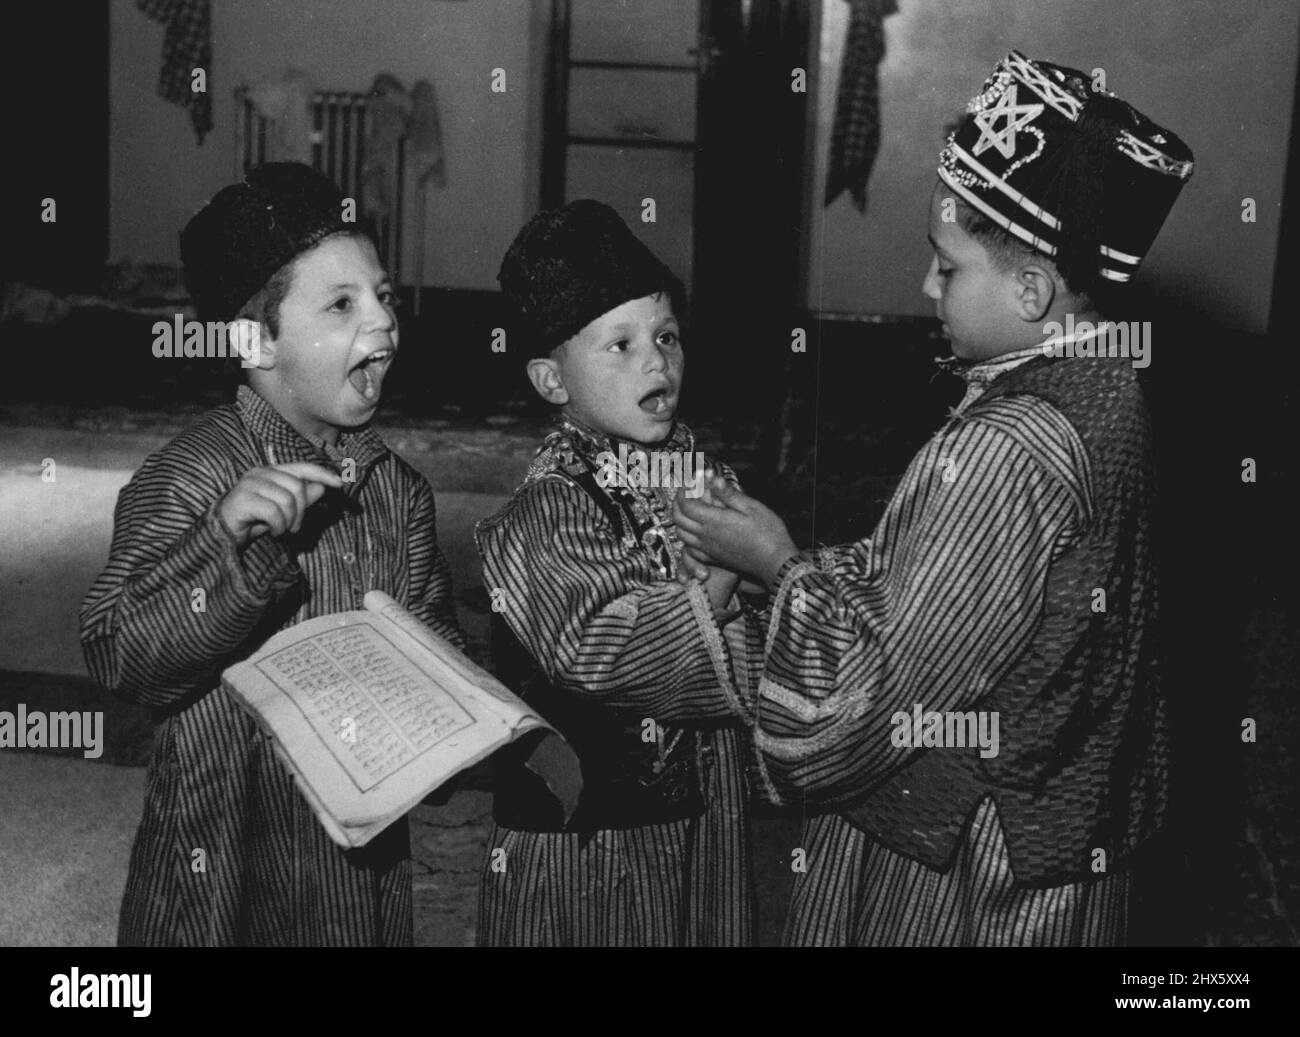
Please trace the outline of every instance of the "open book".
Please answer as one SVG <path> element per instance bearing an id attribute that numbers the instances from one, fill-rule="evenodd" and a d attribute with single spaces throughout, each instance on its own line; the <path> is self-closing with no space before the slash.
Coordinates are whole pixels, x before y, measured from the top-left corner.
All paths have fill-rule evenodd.
<path id="1" fill-rule="evenodd" d="M 522 700 L 384 593 L 374 590 L 364 596 L 364 609 L 307 620 L 270 638 L 254 655 L 224 671 L 223 684 L 269 735 L 330 836 L 343 847 L 362 846 L 454 775 L 516 739 L 538 731 L 528 762 L 557 797 L 567 818 L 575 808 L 581 781 L 576 759 L 558 734 Z"/>

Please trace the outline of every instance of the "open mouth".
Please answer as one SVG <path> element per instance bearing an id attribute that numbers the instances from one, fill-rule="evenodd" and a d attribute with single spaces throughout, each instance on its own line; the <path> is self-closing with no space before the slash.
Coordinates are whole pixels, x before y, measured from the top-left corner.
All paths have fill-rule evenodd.
<path id="1" fill-rule="evenodd" d="M 668 387 L 661 387 L 646 394 L 639 401 L 639 407 L 653 417 L 665 418 L 671 415 L 673 401 Z"/>
<path id="2" fill-rule="evenodd" d="M 389 365 L 395 355 L 395 349 L 388 347 L 372 352 L 349 371 L 348 381 L 360 395 L 368 401 L 374 402 L 378 400 L 382 386 L 382 381 Z"/>

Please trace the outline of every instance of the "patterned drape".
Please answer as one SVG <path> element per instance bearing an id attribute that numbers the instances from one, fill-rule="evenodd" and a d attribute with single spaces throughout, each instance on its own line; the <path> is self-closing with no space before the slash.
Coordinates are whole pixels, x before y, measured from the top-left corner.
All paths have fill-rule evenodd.
<path id="1" fill-rule="evenodd" d="M 158 88 L 159 97 L 189 109 L 190 119 L 200 144 L 213 125 L 210 87 L 212 52 L 210 0 L 136 0 L 138 8 L 148 16 L 166 26 Z M 196 92 L 193 88 L 193 73 L 195 69 L 204 69 L 205 89 Z"/>
<path id="2" fill-rule="evenodd" d="M 865 212 L 868 180 L 879 147 L 881 126 L 878 84 L 878 67 L 885 54 L 884 17 L 898 11 L 897 0 L 849 0 L 850 18 L 840 76 L 830 152 L 825 201 L 828 206 L 847 188 L 859 212 Z"/>

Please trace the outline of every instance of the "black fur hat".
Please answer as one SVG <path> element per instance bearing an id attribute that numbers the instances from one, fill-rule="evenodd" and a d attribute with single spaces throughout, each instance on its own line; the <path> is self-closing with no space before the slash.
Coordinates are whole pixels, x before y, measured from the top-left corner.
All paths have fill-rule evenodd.
<path id="1" fill-rule="evenodd" d="M 507 251 L 497 277 L 507 298 L 518 312 L 535 353 L 545 354 L 572 337 L 591 321 L 629 301 L 660 292 L 668 292 L 679 309 L 683 302 L 682 283 L 633 233 L 613 208 L 588 198 L 538 213 L 522 228 Z"/>
<path id="2" fill-rule="evenodd" d="M 240 308 L 262 288 L 277 270 L 328 236 L 337 232 L 364 233 L 357 223 L 343 221 L 344 196 L 328 177 L 299 162 L 264 163 L 249 171 L 242 182 L 222 188 L 188 223 L 180 235 L 185 283 L 201 319 L 228 321 L 238 316 Z"/>

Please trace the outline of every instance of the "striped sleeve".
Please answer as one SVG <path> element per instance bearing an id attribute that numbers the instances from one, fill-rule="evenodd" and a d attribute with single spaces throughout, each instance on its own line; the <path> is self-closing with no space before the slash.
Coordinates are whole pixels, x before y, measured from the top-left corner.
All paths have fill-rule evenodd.
<path id="1" fill-rule="evenodd" d="M 914 459 L 871 540 L 786 562 L 773 606 L 766 665 L 760 685 L 759 743 L 775 778 L 830 806 L 851 800 L 904 764 L 914 750 L 891 742 L 896 712 L 964 710 L 993 689 L 1027 645 L 1038 625 L 1051 558 L 1081 531 L 1091 514 L 1087 455 L 1076 431 L 1056 409 L 1039 399 L 1006 397 L 938 434 Z"/>
<path id="2" fill-rule="evenodd" d="M 740 707 L 721 685 L 712 652 L 726 652 L 708 607 L 693 603 L 685 585 L 658 576 L 643 551 L 627 551 L 590 495 L 560 478 L 544 478 L 523 488 L 502 516 L 480 524 L 477 535 L 486 584 L 495 606 L 528 652 L 555 685 L 614 707 L 640 710 L 662 722 L 734 718 Z"/>
<path id="3" fill-rule="evenodd" d="M 414 483 L 412 490 L 413 503 L 409 525 L 408 558 L 410 585 L 408 609 L 438 634 L 464 652 L 467 642 L 456 615 L 450 568 L 437 540 L 436 509 L 433 491 L 422 474 L 411 472 Z"/>
<path id="4" fill-rule="evenodd" d="M 214 684 L 223 666 L 259 624 L 271 603 L 299 579 L 299 569 L 276 538 L 260 536 L 241 551 L 216 515 L 216 502 L 224 493 L 218 477 L 174 447 L 151 456 L 120 493 L 114 517 L 114 534 L 107 566 L 91 588 L 80 609 L 81 642 L 90 672 L 103 687 L 148 706 L 164 707 Z"/>

